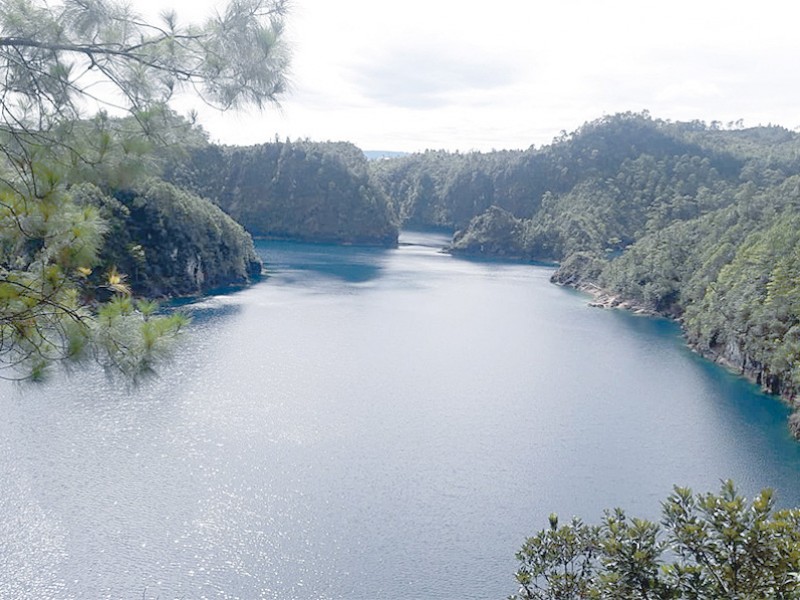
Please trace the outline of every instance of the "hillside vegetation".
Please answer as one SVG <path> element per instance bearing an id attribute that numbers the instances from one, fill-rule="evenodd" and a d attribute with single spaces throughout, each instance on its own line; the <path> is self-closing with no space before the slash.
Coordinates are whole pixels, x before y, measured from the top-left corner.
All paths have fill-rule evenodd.
<path id="1" fill-rule="evenodd" d="M 283 33 L 288 3 L 282 0 L 233 1 L 198 23 L 190 23 L 168 10 L 152 21 L 136 12 L 130 2 L 65 0 L 53 3 L 39 0 L 0 3 L 0 220 L 0 378 L 41 379 L 52 365 L 74 363 L 90 356 L 108 368 L 135 378 L 152 372 L 156 359 L 187 321 L 182 315 L 157 315 L 155 303 L 135 301 L 126 275 L 102 253 L 118 241 L 107 234 L 138 228 L 148 231 L 141 243 L 131 236 L 130 250 L 144 256 L 148 271 L 155 261 L 166 268 L 158 274 L 158 288 L 172 294 L 170 261 L 191 280 L 190 288 L 202 291 L 222 280 L 241 277 L 241 273 L 212 272 L 216 238 L 182 237 L 184 221 L 192 227 L 208 226 L 222 216 L 206 210 L 202 200 L 189 200 L 176 191 L 150 187 L 162 153 L 170 153 L 182 140 L 168 107 L 175 93 L 186 90 L 222 111 L 247 106 L 263 107 L 276 103 L 286 90 L 289 55 Z M 138 200 L 117 213 L 124 227 L 90 201 L 107 196 L 124 199 L 130 190 L 136 198 L 158 198 L 167 208 L 156 207 L 144 218 Z M 151 248 L 151 234 L 169 231 L 169 236 L 194 245 L 185 249 L 193 257 L 182 265 L 181 250 L 163 237 Z M 128 118 L 109 119 L 108 110 Z M 227 247 L 246 246 L 245 237 Z M 229 263 L 226 258 L 217 265 L 225 269 Z"/>
<path id="2" fill-rule="evenodd" d="M 110 272 L 119 273 L 134 294 L 154 298 L 201 295 L 217 288 L 247 284 L 260 276 L 262 264 L 255 252 L 252 238 L 242 227 L 209 200 L 165 182 L 162 177 L 166 165 L 186 160 L 190 149 L 208 145 L 204 132 L 170 111 L 156 111 L 138 119 L 112 119 L 102 116 L 75 124 L 73 136 L 82 147 L 82 159 L 71 162 L 65 176 L 75 203 L 97 210 L 103 223 L 104 235 L 90 281 L 98 285 L 102 296 L 102 280 Z M 142 126 L 153 129 L 153 133 L 140 131 Z"/>
<path id="3" fill-rule="evenodd" d="M 204 132 L 171 112 L 154 115 L 150 124 L 161 142 L 157 145 L 137 131 L 138 122 L 100 118 L 82 123 L 78 132 L 85 140 L 88 154 L 103 152 L 103 169 L 89 168 L 81 161 L 68 171 L 78 203 L 98 209 L 107 229 L 93 277 L 99 285 L 107 272 L 119 272 L 135 294 L 150 297 L 170 297 L 202 294 L 218 288 L 247 284 L 259 276 L 263 266 L 253 247 L 252 235 L 317 242 L 392 245 L 397 241 L 398 230 L 392 210 L 382 190 L 372 182 L 364 153 L 349 143 L 279 142 L 250 147 L 226 147 L 210 144 Z M 100 150 L 97 139 L 108 139 Z"/>
<path id="4" fill-rule="evenodd" d="M 350 143 L 287 141 L 249 147 L 225 147 L 209 145 L 192 150 L 188 158 L 172 164 L 166 175 L 174 183 L 212 200 L 255 236 L 306 241 L 391 246 L 397 243 L 398 228 L 389 203 L 381 188 L 373 184 L 365 155 Z"/>
<path id="5" fill-rule="evenodd" d="M 520 591 L 511 600 L 553 600 L 580 598 L 676 600 L 761 599 L 796 598 L 800 589 L 796 574 L 800 565 L 800 509 L 777 509 L 773 490 L 765 489 L 751 501 L 742 496 L 730 480 L 722 483 L 719 493 L 693 493 L 691 489 L 677 486 L 662 504 L 661 522 L 628 516 L 623 509 L 606 510 L 599 525 L 588 525 L 578 518 L 562 525 L 554 512 L 549 518 L 550 526 L 527 539 L 517 556 L 519 566 L 516 576 Z"/>
<path id="6" fill-rule="evenodd" d="M 74 193 L 80 203 L 98 208 L 109 229 L 100 253 L 100 260 L 106 269 L 113 269 L 124 275 L 126 282 L 137 294 L 152 298 L 200 295 L 217 288 L 246 284 L 261 276 L 262 264 L 255 252 L 252 239 L 241 226 L 209 201 L 157 180 L 153 180 L 130 189 L 117 190 L 112 197 L 89 185 L 83 185 Z"/>
<path id="7" fill-rule="evenodd" d="M 410 224 L 453 228 L 452 252 L 561 262 L 553 281 L 595 292 L 603 305 L 627 306 L 681 320 L 691 347 L 739 372 L 793 403 L 800 389 L 800 135 L 781 127 L 723 128 L 717 124 L 664 122 L 643 114 L 625 113 L 594 121 L 540 149 L 482 154 L 425 153 L 376 163 L 374 175 L 394 201 L 396 212 Z M 800 416 L 791 418 L 795 434 L 800 430 Z"/>

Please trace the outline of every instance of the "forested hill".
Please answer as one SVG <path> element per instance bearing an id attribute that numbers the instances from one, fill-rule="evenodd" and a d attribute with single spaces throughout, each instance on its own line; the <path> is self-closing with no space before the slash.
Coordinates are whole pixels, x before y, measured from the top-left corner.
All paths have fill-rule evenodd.
<path id="1" fill-rule="evenodd" d="M 397 243 L 398 228 L 389 203 L 381 188 L 373 184 L 365 155 L 350 143 L 287 141 L 247 147 L 225 147 L 209 145 L 192 149 L 187 159 L 171 164 L 165 176 L 179 186 L 209 198 L 256 236 L 310 241 L 380 245 L 393 245 Z"/>
<path id="2" fill-rule="evenodd" d="M 114 273 L 134 295 L 156 298 L 201 295 L 218 288 L 248 284 L 261 276 L 262 264 L 255 251 L 252 238 L 242 227 L 209 200 L 164 182 L 161 177 L 164 164 L 182 160 L 186 155 L 186 149 L 203 147 L 209 144 L 203 131 L 171 111 L 159 110 L 133 118 L 113 119 L 101 114 L 93 118 L 73 123 L 70 130 L 71 140 L 64 148 L 81 147 L 80 159 L 73 153 L 56 154 L 57 147 L 52 150 L 59 168 L 57 172 L 71 199 L 81 211 L 96 212 L 102 233 L 90 276 L 81 279 L 81 291 L 95 301 L 109 294 L 109 287 L 103 282 Z"/>
<path id="3" fill-rule="evenodd" d="M 76 124 L 75 132 L 89 149 L 93 140 L 106 139 L 106 145 L 99 148 L 105 162 L 78 161 L 67 170 L 75 201 L 98 210 L 107 230 L 92 277 L 97 280 L 111 272 L 119 272 L 135 294 L 151 297 L 168 297 L 203 294 L 216 288 L 246 284 L 259 277 L 262 265 L 254 249 L 251 234 L 319 242 L 394 245 L 399 230 L 385 194 L 373 183 L 365 155 L 350 143 L 283 142 L 249 147 L 221 147 L 209 143 L 203 131 L 172 112 L 165 111 L 146 124 L 158 133 L 158 146 L 137 130 L 132 120 L 101 117 Z"/>
<path id="4" fill-rule="evenodd" d="M 375 175 L 394 202 L 396 212 L 410 224 L 446 226 L 455 230 L 452 252 L 561 261 L 553 280 L 603 294 L 604 304 L 624 304 L 679 319 L 693 348 L 731 367 L 792 402 L 800 389 L 800 134 L 774 126 L 751 128 L 660 121 L 643 114 L 626 113 L 596 120 L 542 148 L 524 151 L 481 154 L 424 153 L 375 163 Z M 796 434 L 800 429 L 800 415 L 791 419 Z"/>

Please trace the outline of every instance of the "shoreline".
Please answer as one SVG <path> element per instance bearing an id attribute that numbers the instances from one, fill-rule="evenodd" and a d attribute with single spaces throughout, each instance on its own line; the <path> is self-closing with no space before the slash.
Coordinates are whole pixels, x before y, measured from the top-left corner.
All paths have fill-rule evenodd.
<path id="1" fill-rule="evenodd" d="M 568 287 L 587 294 L 594 299 L 588 303 L 589 307 L 607 309 L 618 309 L 625 310 L 637 315 L 653 317 L 660 317 L 673 318 L 662 314 L 642 304 L 613 293 L 593 283 L 582 283 L 574 284 L 552 281 L 557 285 Z"/>
<path id="2" fill-rule="evenodd" d="M 658 312 L 647 306 L 606 290 L 591 282 L 572 283 L 550 280 L 557 285 L 571 288 L 586 294 L 592 298 L 587 305 L 594 308 L 624 310 L 640 316 L 666 318 L 680 325 L 683 342 L 690 351 L 735 375 L 759 387 L 762 393 L 778 400 L 794 411 L 787 419 L 787 426 L 791 434 L 796 440 L 800 442 L 800 408 L 797 402 L 797 394 L 777 376 L 765 370 L 760 363 L 755 362 L 738 348 L 728 347 L 717 349 L 702 349 L 689 338 L 679 317 Z"/>

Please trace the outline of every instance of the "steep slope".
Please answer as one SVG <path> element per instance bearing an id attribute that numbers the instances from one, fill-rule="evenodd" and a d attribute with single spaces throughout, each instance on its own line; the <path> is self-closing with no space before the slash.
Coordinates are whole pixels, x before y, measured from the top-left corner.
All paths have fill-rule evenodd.
<path id="1" fill-rule="evenodd" d="M 210 146 L 192 151 L 188 160 L 171 165 L 166 176 L 176 184 L 209 198 L 256 236 L 327 242 L 380 245 L 394 245 L 397 241 L 398 229 L 391 209 L 383 192 L 372 183 L 364 154 L 352 144 L 342 143 L 287 142 L 247 147 L 226 147 Z"/>
<path id="2" fill-rule="evenodd" d="M 86 183 L 73 192 L 78 201 L 98 206 L 109 227 L 101 255 L 100 273 L 113 268 L 124 274 L 135 294 L 150 297 L 170 297 L 202 294 L 216 288 L 247 284 L 260 276 L 262 265 L 254 250 L 252 238 L 243 228 L 211 202 L 160 181 L 154 180 L 137 188 L 117 191 L 112 198 Z"/>

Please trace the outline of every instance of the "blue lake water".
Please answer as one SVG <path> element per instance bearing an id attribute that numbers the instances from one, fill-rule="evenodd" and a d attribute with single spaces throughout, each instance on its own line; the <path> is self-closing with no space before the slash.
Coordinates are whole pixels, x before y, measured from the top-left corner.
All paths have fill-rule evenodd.
<path id="1" fill-rule="evenodd" d="M 0 598 L 258 599 L 502 599 L 516 591 L 514 554 L 527 536 L 546 526 L 550 511 L 596 521 L 605 507 L 624 506 L 633 514 L 657 519 L 660 503 L 675 483 L 715 491 L 721 479 L 733 478 L 747 495 L 767 486 L 777 487 L 782 505 L 800 505 L 800 447 L 787 434 L 785 406 L 689 352 L 673 323 L 588 307 L 585 296 L 549 284 L 550 267 L 462 260 L 440 253 L 441 236 L 407 233 L 392 250 L 260 242 L 272 276 L 249 289 L 188 305 L 194 323 L 159 378 L 133 390 L 90 369 L 37 386 L 0 386 Z"/>

